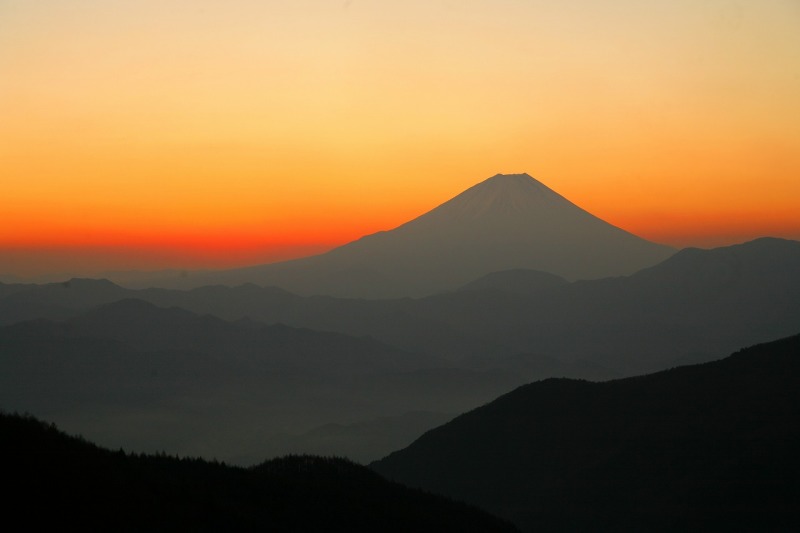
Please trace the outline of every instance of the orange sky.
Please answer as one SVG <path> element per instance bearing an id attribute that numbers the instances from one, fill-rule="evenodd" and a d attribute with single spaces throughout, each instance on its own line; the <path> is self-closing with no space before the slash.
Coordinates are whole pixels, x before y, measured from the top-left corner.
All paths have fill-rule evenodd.
<path id="1" fill-rule="evenodd" d="M 0 0 L 0 273 L 28 276 L 56 272 L 89 273 L 105 270 L 220 267 L 268 261 L 312 253 L 406 221 L 495 173 L 526 172 L 596 215 L 639 235 L 673 245 L 714 246 L 771 234 L 800 240 L 800 4 L 795 0 L 552 1 L 544 0 L 385 1 L 57 0 Z"/>

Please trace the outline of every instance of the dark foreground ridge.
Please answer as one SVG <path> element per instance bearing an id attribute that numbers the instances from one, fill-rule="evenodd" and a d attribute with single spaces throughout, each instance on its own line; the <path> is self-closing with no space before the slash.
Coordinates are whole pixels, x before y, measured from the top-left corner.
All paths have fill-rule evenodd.
<path id="1" fill-rule="evenodd" d="M 410 446 L 371 465 L 377 472 L 406 484 L 471 502 L 513 521 L 525 531 L 798 531 L 800 527 L 800 335 L 744 349 L 720 361 L 669 370 L 645 376 L 598 383 L 554 378 L 521 387 L 424 435 Z"/>
<path id="2" fill-rule="evenodd" d="M 516 531 L 514 527 L 475 508 L 386 481 L 370 470 L 343 459 L 308 456 L 292 456 L 272 460 L 246 470 L 203 460 L 129 454 L 102 449 L 82 439 L 68 436 L 56 429 L 30 417 L 2 414 L 0 418 L 0 437 L 4 486 L 11 492 L 3 498 L 7 521 L 15 517 L 28 530 L 57 527 L 70 530 L 109 531 L 361 531 L 456 531 L 491 532 Z"/>

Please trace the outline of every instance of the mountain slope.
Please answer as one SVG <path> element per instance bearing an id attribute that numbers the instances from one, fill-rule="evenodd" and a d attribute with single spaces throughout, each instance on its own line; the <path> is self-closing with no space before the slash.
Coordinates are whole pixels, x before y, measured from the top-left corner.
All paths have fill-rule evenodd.
<path id="1" fill-rule="evenodd" d="M 525 530 L 547 531 L 581 530 L 705 530 L 792 530 L 800 526 L 795 506 L 800 495 L 800 370 L 800 335 L 745 349 L 721 361 L 674 369 L 655 374 L 601 383 L 553 379 L 527 385 L 426 434 L 411 445 L 371 465 L 377 472 L 402 483 L 466 500 L 514 521 Z"/>
<path id="2" fill-rule="evenodd" d="M 526 174 L 504 175 L 498 174 L 474 186 L 429 212 L 392 230 L 369 235 L 321 255 L 290 261 L 208 274 L 204 273 L 163 282 L 196 286 L 214 283 L 236 285 L 247 282 L 278 286 L 297 293 L 376 298 L 384 297 L 421 296 L 458 287 L 491 272 L 521 268 L 539 270 L 571 279 L 587 279 L 630 274 L 664 259 L 673 253 L 673 249 L 644 240 L 605 222 L 578 207 Z"/>
<path id="3" fill-rule="evenodd" d="M 517 294 L 534 294 L 541 291 L 562 286 L 567 284 L 566 280 L 556 275 L 529 269 L 512 269 L 487 274 L 457 289 L 459 291 L 495 290 Z"/>
<path id="4" fill-rule="evenodd" d="M 248 469 L 237 468 L 202 460 L 128 454 L 103 449 L 83 440 L 68 436 L 34 419 L 0 414 L 0 440 L 3 444 L 0 460 L 5 485 L 12 489 L 4 498 L 7 521 L 17 516 L 28 529 L 70 529 L 100 531 L 470 531 L 477 532 L 514 531 L 513 526 L 472 507 L 406 488 L 382 479 L 373 472 L 345 460 L 305 456 L 276 459 Z"/>

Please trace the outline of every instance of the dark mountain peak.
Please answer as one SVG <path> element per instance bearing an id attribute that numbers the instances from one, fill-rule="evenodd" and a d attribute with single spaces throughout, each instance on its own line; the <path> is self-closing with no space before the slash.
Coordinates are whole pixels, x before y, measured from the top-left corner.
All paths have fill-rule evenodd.
<path id="1" fill-rule="evenodd" d="M 508 174 L 498 173 L 493 176 L 487 179 L 498 178 L 513 178 L 517 177 L 528 178 L 532 178 L 529 174 L 525 173 L 516 173 Z"/>
<path id="2" fill-rule="evenodd" d="M 90 289 L 98 289 L 119 288 L 119 286 L 107 279 L 103 278 L 99 279 L 89 278 L 72 278 L 66 281 L 52 284 L 54 286 L 60 286 L 64 288 L 81 289 L 85 290 Z"/>
<path id="3" fill-rule="evenodd" d="M 511 174 L 505 174 L 499 173 L 487 179 L 482 182 L 487 185 L 501 185 L 524 184 L 529 184 L 530 182 L 541 183 L 527 173 Z"/>
<path id="4" fill-rule="evenodd" d="M 434 210 L 430 214 L 441 212 L 445 213 L 449 216 L 467 215 L 485 217 L 492 217 L 508 213 L 525 213 L 538 210 L 548 206 L 556 206 L 578 208 L 542 183 L 529 175 L 524 174 L 497 174 L 471 187 Z"/>

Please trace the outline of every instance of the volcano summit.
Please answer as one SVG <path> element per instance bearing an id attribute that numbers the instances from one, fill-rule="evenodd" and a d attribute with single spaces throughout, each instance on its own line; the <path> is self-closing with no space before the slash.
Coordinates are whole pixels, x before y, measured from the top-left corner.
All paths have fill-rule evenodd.
<path id="1" fill-rule="evenodd" d="M 470 188 L 432 210 L 392 230 L 369 235 L 320 255 L 277 263 L 191 276 L 189 281 L 194 286 L 213 283 L 232 285 L 250 282 L 262 285 L 275 285 L 297 293 L 372 298 L 422 296 L 458 287 L 488 273 L 512 269 L 532 269 L 552 273 L 571 280 L 626 275 L 664 260 L 675 251 L 671 248 L 644 240 L 600 219 L 580 208 L 527 174 L 498 174 Z"/>

